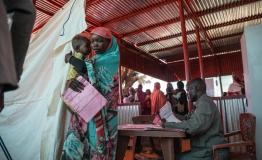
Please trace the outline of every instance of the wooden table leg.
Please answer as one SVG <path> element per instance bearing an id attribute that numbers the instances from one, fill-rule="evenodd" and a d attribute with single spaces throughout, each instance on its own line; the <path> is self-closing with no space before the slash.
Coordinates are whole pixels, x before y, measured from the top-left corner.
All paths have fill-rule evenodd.
<path id="1" fill-rule="evenodd" d="M 174 139 L 172 138 L 161 138 L 161 148 L 163 153 L 164 159 L 165 160 L 175 160 L 174 145 Z"/>
<path id="2" fill-rule="evenodd" d="M 125 155 L 126 150 L 128 145 L 129 140 L 129 136 L 118 136 L 117 143 L 116 159 L 117 160 L 123 160 Z"/>

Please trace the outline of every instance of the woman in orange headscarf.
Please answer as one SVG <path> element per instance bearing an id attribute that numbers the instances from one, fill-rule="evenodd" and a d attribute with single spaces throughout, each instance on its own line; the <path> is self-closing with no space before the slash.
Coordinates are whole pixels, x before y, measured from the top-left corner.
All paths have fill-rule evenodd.
<path id="1" fill-rule="evenodd" d="M 116 160 L 117 126 L 117 110 L 116 112 L 118 93 L 118 81 L 117 77 L 116 77 L 119 65 L 119 48 L 115 37 L 111 33 L 109 29 L 102 27 L 98 27 L 93 29 L 91 33 L 91 47 L 95 54 L 84 60 L 87 70 L 88 79 L 91 84 L 106 98 L 108 102 L 86 125 L 86 131 L 81 135 L 75 134 L 78 132 L 72 132 L 68 135 L 64 144 L 63 149 L 62 160 L 88 159 L 89 160 Z M 75 80 L 75 86 L 69 85 L 70 88 L 76 91 L 80 91 L 83 90 L 83 84 L 80 85 L 81 82 Z"/>
<path id="2" fill-rule="evenodd" d="M 160 87 L 161 87 L 159 82 L 156 82 L 154 85 L 154 89 L 151 95 L 151 115 L 154 115 L 159 113 L 160 108 L 164 106 L 166 102 L 166 98 L 164 94 L 160 89 Z"/>

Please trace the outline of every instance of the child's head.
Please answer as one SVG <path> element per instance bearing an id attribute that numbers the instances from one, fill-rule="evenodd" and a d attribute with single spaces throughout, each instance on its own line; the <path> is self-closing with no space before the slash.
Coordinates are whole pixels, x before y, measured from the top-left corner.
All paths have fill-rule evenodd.
<path id="1" fill-rule="evenodd" d="M 91 52 L 90 41 L 88 38 L 80 34 L 79 34 L 75 36 L 74 37 L 72 40 L 72 46 L 74 50 L 74 51 L 84 54 L 82 55 L 87 55 Z"/>

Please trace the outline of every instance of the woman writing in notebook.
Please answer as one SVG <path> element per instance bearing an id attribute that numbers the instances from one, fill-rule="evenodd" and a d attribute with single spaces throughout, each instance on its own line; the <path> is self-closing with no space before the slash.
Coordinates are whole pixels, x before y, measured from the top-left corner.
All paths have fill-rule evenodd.
<path id="1" fill-rule="evenodd" d="M 117 94 L 118 94 L 117 72 L 119 64 L 119 48 L 117 44 L 116 40 L 108 29 L 103 27 L 98 27 L 93 29 L 91 33 L 91 47 L 95 54 L 91 58 L 83 60 L 86 65 L 89 82 L 108 100 L 108 103 L 96 114 L 94 118 L 87 123 L 87 128 L 85 132 L 85 137 L 79 137 L 74 135 L 68 136 L 64 143 L 62 159 L 77 159 L 100 160 L 114 160 L 115 158 L 116 147 L 117 129 L 117 117 L 116 106 L 118 98 Z M 75 79 L 69 85 L 69 87 L 76 91 L 80 91 L 84 88 L 83 84 Z M 69 57 L 69 61 L 70 63 L 74 61 L 74 57 Z"/>

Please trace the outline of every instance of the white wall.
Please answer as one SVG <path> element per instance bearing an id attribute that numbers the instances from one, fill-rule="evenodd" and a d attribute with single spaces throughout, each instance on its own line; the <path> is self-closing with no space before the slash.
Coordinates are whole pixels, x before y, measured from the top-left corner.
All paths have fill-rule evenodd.
<path id="1" fill-rule="evenodd" d="M 246 95 L 248 99 L 248 112 L 249 112 L 253 113 L 256 117 L 256 139 L 257 159 L 260 160 L 262 159 L 262 137 L 261 139 L 262 131 L 262 25 L 258 25 L 254 26 L 250 26 L 245 28 L 244 30 L 244 34 L 241 40 L 241 44 L 243 63 L 245 82 L 246 91 Z"/>

